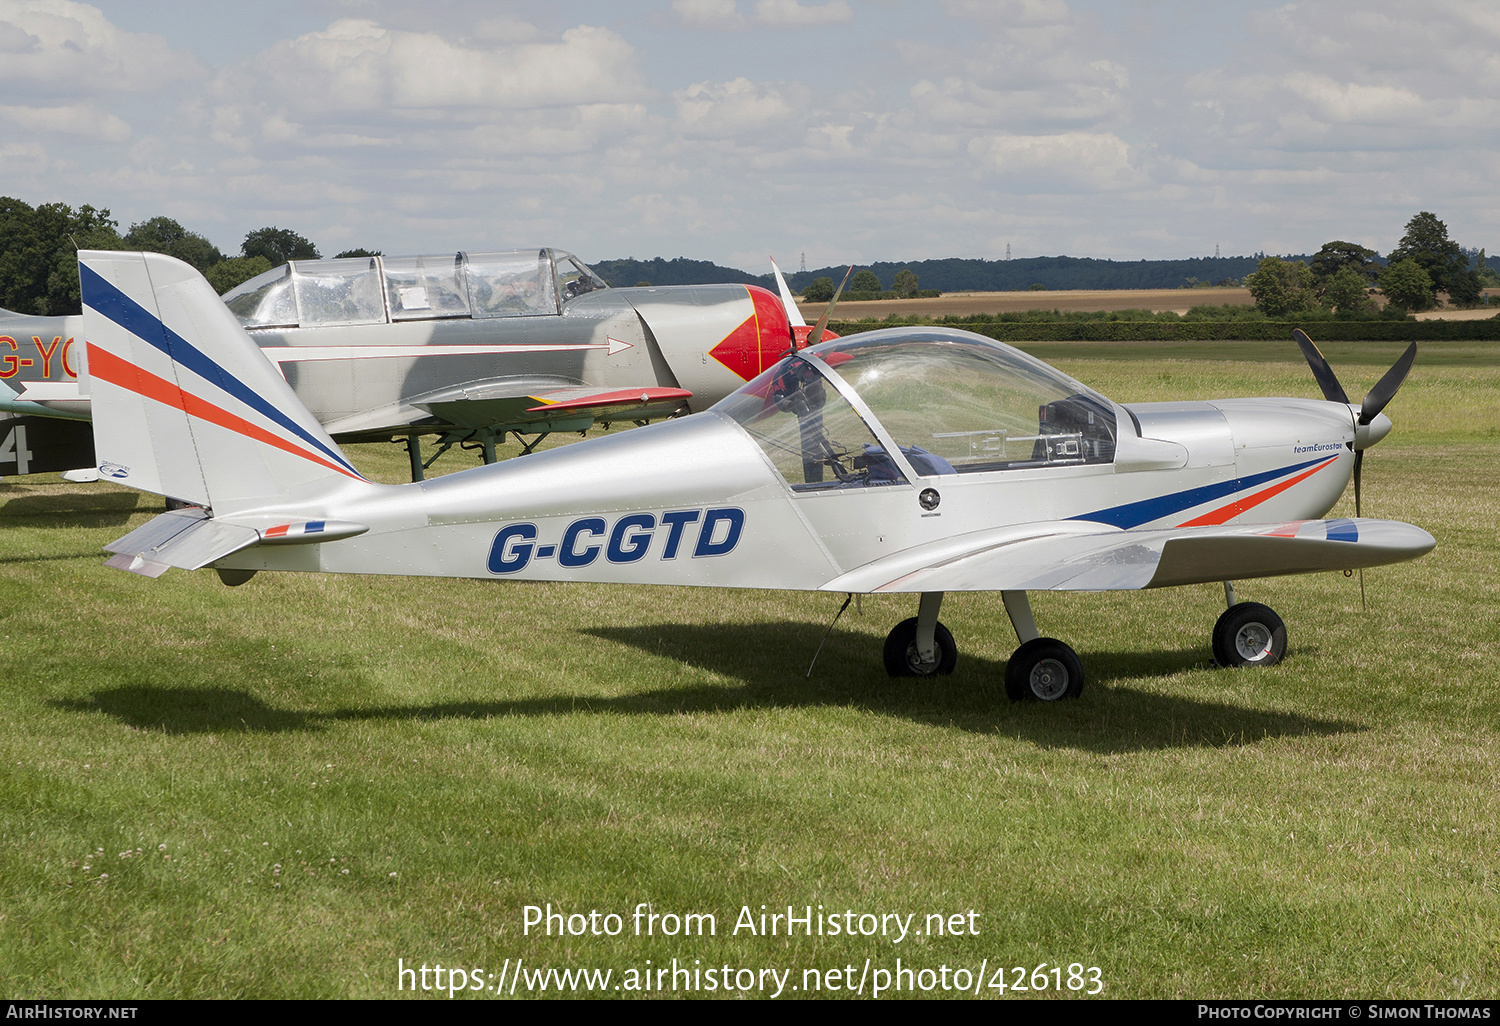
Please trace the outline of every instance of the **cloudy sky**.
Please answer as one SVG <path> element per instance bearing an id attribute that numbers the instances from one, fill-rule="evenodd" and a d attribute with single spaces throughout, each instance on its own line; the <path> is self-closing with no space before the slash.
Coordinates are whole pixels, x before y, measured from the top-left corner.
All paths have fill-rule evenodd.
<path id="1" fill-rule="evenodd" d="M 358 246 L 398 253 L 552 245 L 591 259 L 685 255 L 763 272 L 770 252 L 786 266 L 932 258 L 1067 255 L 1124 259 L 1305 252 L 1338 238 L 1389 251 L 1415 212 L 1433 210 L 1463 245 L 1500 245 L 1500 3 L 1448 1 L 1322 0 L 1318 3 L 1036 0 L 576 0 L 568 4 L 494 0 L 94 0 L 0 0 L 0 196 L 108 207 L 122 225 L 165 213 L 232 252 L 249 229 L 278 224 L 309 236 L 326 254 Z"/>

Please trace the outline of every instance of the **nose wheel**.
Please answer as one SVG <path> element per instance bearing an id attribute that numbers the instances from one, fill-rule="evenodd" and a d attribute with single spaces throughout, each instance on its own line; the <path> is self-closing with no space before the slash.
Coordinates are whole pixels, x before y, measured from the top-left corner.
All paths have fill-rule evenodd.
<path id="1" fill-rule="evenodd" d="M 1250 602 L 1241 602 L 1231 606 L 1218 619 L 1213 630 L 1212 645 L 1215 659 L 1220 666 L 1272 666 L 1280 661 L 1286 651 L 1286 632 L 1283 620 L 1270 608 L 1262 604 Z"/>
<path id="2" fill-rule="evenodd" d="M 917 642 L 918 618 L 912 617 L 898 624 L 889 634 L 883 649 L 884 666 L 891 677 L 908 677 L 952 674 L 956 666 L 957 656 L 956 644 L 950 631 L 941 623 L 933 624 L 933 658 L 923 659 Z"/>

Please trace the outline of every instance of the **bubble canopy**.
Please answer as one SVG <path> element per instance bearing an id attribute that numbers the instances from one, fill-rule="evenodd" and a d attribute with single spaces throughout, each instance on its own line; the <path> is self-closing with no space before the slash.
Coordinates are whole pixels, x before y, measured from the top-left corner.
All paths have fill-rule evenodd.
<path id="1" fill-rule="evenodd" d="M 1113 404 L 1093 390 L 1019 350 L 966 331 L 896 328 L 842 337 L 789 356 L 714 407 L 737 422 L 754 437 L 795 491 L 905 483 L 906 476 L 887 451 L 882 435 L 897 446 L 918 477 L 1111 463 L 1115 453 L 1116 421 Z"/>

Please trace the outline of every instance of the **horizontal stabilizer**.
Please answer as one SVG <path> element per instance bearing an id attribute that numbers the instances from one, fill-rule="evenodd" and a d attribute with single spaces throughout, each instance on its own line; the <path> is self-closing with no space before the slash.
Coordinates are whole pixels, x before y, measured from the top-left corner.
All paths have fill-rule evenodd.
<path id="1" fill-rule="evenodd" d="M 194 570 L 255 544 L 279 545 L 329 542 L 362 534 L 369 529 L 366 525 L 346 521 L 260 516 L 236 518 L 212 518 L 202 508 L 190 508 L 166 512 L 104 548 L 116 554 L 105 565 L 155 578 L 171 567 Z"/>
<path id="2" fill-rule="evenodd" d="M 213 520 L 203 508 L 190 508 L 165 512 L 104 548 L 116 554 L 105 565 L 155 578 L 171 567 L 194 570 L 258 542 L 261 536 L 254 528 Z"/>
<path id="3" fill-rule="evenodd" d="M 1400 522 L 1360 519 L 1334 519 L 1280 523 L 1080 532 L 1078 521 L 1027 525 L 943 541 L 942 550 L 929 546 L 892 555 L 846 573 L 825 585 L 823 591 L 912 592 L 997 590 L 1128 590 L 1380 566 L 1416 558 L 1435 547 L 1435 540 L 1425 530 Z"/>

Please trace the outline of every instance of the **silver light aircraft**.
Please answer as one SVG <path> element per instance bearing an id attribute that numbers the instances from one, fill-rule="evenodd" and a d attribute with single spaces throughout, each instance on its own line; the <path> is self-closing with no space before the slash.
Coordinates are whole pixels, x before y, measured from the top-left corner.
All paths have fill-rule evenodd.
<path id="1" fill-rule="evenodd" d="M 410 485 L 382 486 L 363 479 L 196 271 L 159 255 L 85 252 L 80 257 L 100 474 L 136 489 L 191 499 L 203 507 L 164 513 L 111 545 L 109 565 L 154 577 L 170 568 L 214 567 L 229 585 L 272 570 L 913 594 L 918 615 L 894 627 L 883 649 L 891 675 L 950 673 L 958 650 L 937 616 L 946 591 L 999 590 L 1020 642 L 1006 669 L 1010 697 L 1052 700 L 1076 696 L 1085 682 L 1082 664 L 1070 646 L 1039 634 L 1027 597 L 1034 590 L 1116 590 L 1224 581 L 1231 601 L 1212 634 L 1220 664 L 1271 665 L 1285 653 L 1285 625 L 1264 605 L 1234 602 L 1228 582 L 1245 578 L 1376 566 L 1416 558 L 1435 546 L 1429 533 L 1405 523 L 1360 518 L 1320 519 L 1342 495 L 1363 451 L 1391 428 L 1381 412 L 1410 367 L 1414 346 L 1362 403 L 1281 398 L 1118 405 L 1033 357 L 974 334 L 933 328 L 894 328 L 821 343 L 788 355 L 705 413 Z M 1313 363 L 1326 392 L 1343 393 L 1319 355 Z"/>
<path id="2" fill-rule="evenodd" d="M 342 441 L 401 440 L 408 444 L 414 481 L 436 456 L 423 460 L 419 436 L 437 434 L 441 452 L 454 444 L 472 445 L 491 463 L 496 444 L 513 432 L 526 451 L 552 431 L 582 431 L 597 421 L 643 421 L 708 408 L 774 363 L 806 328 L 784 289 L 782 299 L 759 287 L 734 284 L 612 289 L 572 254 L 546 248 L 500 252 L 291 262 L 263 274 L 230 291 L 223 300 L 325 431 Z M 57 421 L 89 419 L 89 397 L 79 380 L 83 317 L 36 318 L 0 311 L 0 419 L 0 474 L 62 470 L 93 464 L 88 432 Z"/>

